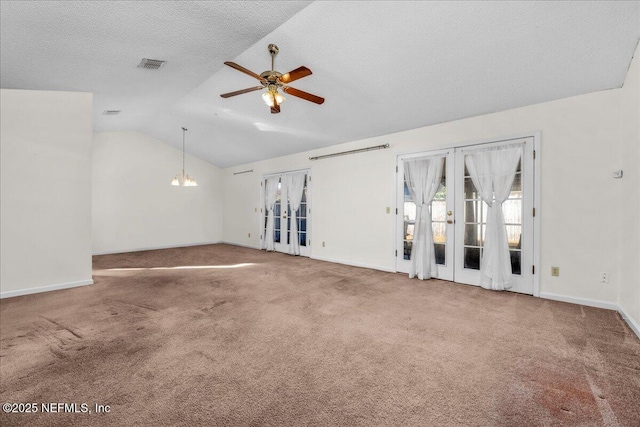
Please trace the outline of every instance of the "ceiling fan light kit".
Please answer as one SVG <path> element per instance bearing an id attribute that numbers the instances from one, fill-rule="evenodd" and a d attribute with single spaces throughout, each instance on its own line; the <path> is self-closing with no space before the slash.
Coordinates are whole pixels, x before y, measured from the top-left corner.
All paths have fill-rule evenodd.
<path id="1" fill-rule="evenodd" d="M 277 92 L 277 86 L 274 84 L 269 84 L 267 92 L 263 93 L 262 97 L 265 102 L 269 107 L 273 107 L 280 104 L 286 100 L 281 94 Z"/>
<path id="2" fill-rule="evenodd" d="M 285 74 L 283 74 L 275 70 L 275 56 L 279 53 L 279 48 L 274 44 L 268 44 L 268 50 L 271 56 L 271 70 L 265 71 L 259 75 L 233 62 L 223 63 L 260 81 L 263 85 L 227 93 L 221 95 L 222 98 L 227 98 L 238 95 L 263 89 L 267 89 L 262 96 L 263 100 L 270 108 L 272 114 L 276 114 L 280 112 L 280 106 L 285 100 L 284 96 L 277 91 L 279 89 L 288 94 L 318 104 L 324 103 L 324 98 L 296 89 L 286 85 L 289 83 L 312 74 L 309 68 L 302 66 Z"/>

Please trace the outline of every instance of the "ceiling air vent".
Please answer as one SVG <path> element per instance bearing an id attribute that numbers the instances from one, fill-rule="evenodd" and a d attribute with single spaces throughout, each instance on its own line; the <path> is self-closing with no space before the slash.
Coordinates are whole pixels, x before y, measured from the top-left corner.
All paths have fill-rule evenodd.
<path id="1" fill-rule="evenodd" d="M 166 61 L 160 60 L 151 59 L 143 58 L 139 65 L 138 64 L 138 68 L 143 68 L 147 69 L 156 70 L 160 68 Z"/>
<path id="2" fill-rule="evenodd" d="M 101 114 L 106 115 L 117 115 L 122 111 L 120 110 L 106 110 Z"/>

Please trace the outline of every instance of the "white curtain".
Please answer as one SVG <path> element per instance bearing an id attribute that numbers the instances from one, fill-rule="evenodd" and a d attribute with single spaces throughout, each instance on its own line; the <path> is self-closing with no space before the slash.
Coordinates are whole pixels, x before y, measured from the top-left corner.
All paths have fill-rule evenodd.
<path id="1" fill-rule="evenodd" d="M 486 289 L 503 290 L 511 287 L 511 280 L 512 272 L 509 248 L 502 204 L 509 196 L 519 161 L 522 155 L 522 145 L 516 146 L 511 145 L 503 147 L 485 149 L 465 155 L 465 162 L 471 178 L 475 187 L 483 201 L 488 205 L 486 230 L 483 251 L 481 258 L 481 271 L 480 285 Z"/>
<path id="2" fill-rule="evenodd" d="M 264 239 L 263 242 L 263 249 L 270 251 L 274 251 L 274 209 L 276 201 L 279 181 L 280 177 L 272 177 L 266 179 L 264 198 L 265 202 L 265 207 L 267 214 L 267 220 Z"/>
<path id="3" fill-rule="evenodd" d="M 303 172 L 294 174 L 286 175 L 286 185 L 288 190 L 289 204 L 291 209 L 290 222 L 290 237 L 289 254 L 294 255 L 300 255 L 300 245 L 298 235 L 297 212 L 300 207 L 306 177 L 306 173 Z"/>
<path id="4" fill-rule="evenodd" d="M 404 168 L 405 180 L 410 193 L 416 205 L 416 221 L 414 227 L 413 241 L 411 253 L 411 268 L 409 274 L 410 279 L 417 276 L 420 280 L 428 279 L 437 274 L 430 205 L 441 183 L 444 160 L 443 156 L 404 161 Z"/>

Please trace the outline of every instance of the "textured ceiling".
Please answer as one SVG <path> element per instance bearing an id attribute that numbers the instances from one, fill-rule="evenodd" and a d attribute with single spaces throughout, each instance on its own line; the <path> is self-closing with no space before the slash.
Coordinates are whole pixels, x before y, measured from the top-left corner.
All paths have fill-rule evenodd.
<path id="1" fill-rule="evenodd" d="M 183 125 L 189 128 L 186 150 L 216 165 L 226 167 L 344 142 L 621 86 L 640 34 L 640 2 L 387 2 L 333 2 L 181 2 L 92 2 L 55 4 L 51 2 L 1 3 L 1 86 L 7 88 L 94 91 L 94 129 L 98 131 L 131 129 L 140 131 L 180 148 Z M 271 115 L 257 91 L 224 100 L 218 94 L 255 86 L 257 81 L 222 64 L 231 60 L 257 73 L 270 69 L 269 42 L 280 46 L 275 68 L 283 73 L 305 64 L 314 74 L 290 85 L 327 98 L 321 106 L 287 95 L 280 114 Z M 169 61 L 157 72 L 135 68 L 142 57 Z M 119 116 L 100 116 L 104 109 L 122 109 Z"/>
<path id="2" fill-rule="evenodd" d="M 140 129 L 142 123 L 158 113 L 168 111 L 172 104 L 224 67 L 223 62 L 240 54 L 311 2 L 278 2 L 258 1 L 236 2 L 150 1 L 1 1 L 0 6 L 0 83 L 3 88 L 94 92 L 94 131 Z M 168 61 L 157 72 L 136 67 L 143 57 Z M 119 116 L 102 116 L 103 110 L 123 110 Z M 178 125 L 176 135 L 182 132 Z"/>

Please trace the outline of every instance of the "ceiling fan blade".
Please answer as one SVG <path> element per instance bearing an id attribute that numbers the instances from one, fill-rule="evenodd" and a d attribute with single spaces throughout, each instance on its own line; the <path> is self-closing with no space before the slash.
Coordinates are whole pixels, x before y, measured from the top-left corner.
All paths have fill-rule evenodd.
<path id="1" fill-rule="evenodd" d="M 323 104 L 325 100 L 324 98 L 315 95 L 290 87 L 286 86 L 281 89 L 285 92 L 289 94 L 306 100 L 318 104 Z"/>
<path id="2" fill-rule="evenodd" d="M 280 77 L 281 82 L 286 84 L 302 78 L 312 74 L 311 70 L 304 66 L 302 66 L 285 74 Z"/>
<path id="3" fill-rule="evenodd" d="M 279 104 L 275 104 L 272 108 L 271 106 L 271 113 L 274 114 L 280 113 L 280 106 Z"/>
<path id="4" fill-rule="evenodd" d="M 260 81 L 264 83 L 265 79 L 259 75 L 239 65 L 233 62 L 227 62 L 229 61 L 223 63 L 228 66 L 244 73 L 250 76 L 255 78 Z"/>
<path id="5" fill-rule="evenodd" d="M 227 98 L 246 93 L 263 89 L 265 87 L 261 86 L 256 86 L 258 87 L 254 87 L 227 93 L 219 95 L 224 98 Z"/>

